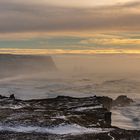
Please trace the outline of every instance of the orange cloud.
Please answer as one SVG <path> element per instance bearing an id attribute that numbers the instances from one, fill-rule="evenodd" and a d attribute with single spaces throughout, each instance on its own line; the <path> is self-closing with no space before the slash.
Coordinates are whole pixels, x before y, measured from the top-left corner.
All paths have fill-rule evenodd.
<path id="1" fill-rule="evenodd" d="M 93 44 L 108 45 L 140 45 L 140 39 L 134 39 L 120 38 L 106 38 L 108 39 L 104 38 L 98 38 L 100 39 L 95 38 L 97 39 L 91 38 L 90 39 L 84 40 L 83 40 L 79 43 L 86 44 Z"/>
<path id="2" fill-rule="evenodd" d="M 108 49 L 104 50 L 106 49 L 88 50 L 71 50 L 55 49 L 15 49 L 11 48 L 5 49 L 6 48 L 1 48 L 0 51 L 1 54 L 16 54 L 29 55 L 27 54 L 36 55 L 46 55 L 61 54 L 86 54 L 84 55 L 89 54 L 89 55 L 94 54 L 140 54 L 140 48 L 139 50 L 123 49 Z"/>

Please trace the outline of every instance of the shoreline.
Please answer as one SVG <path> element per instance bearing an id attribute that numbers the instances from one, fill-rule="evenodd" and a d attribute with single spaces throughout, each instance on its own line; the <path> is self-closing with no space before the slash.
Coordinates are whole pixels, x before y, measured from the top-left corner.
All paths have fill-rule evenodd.
<path id="1" fill-rule="evenodd" d="M 16 99 L 14 95 L 9 96 L 11 97 L 0 96 L 0 113 L 1 111 L 0 120 L 0 137 L 3 138 L 9 137 L 10 139 L 14 138 L 21 139 L 21 140 L 26 138 L 33 139 L 39 139 L 37 140 L 46 139 L 60 139 L 69 140 L 70 138 L 73 140 L 80 139 L 84 140 L 85 139 L 97 139 L 101 140 L 106 138 L 106 140 L 121 138 L 126 140 L 129 138 L 136 139 L 134 138 L 140 139 L 140 130 L 129 130 L 121 129 L 117 127 L 111 125 L 111 114 L 110 109 L 114 106 L 125 106 L 129 105 L 134 101 L 126 96 L 120 96 L 115 100 L 108 97 L 102 96 L 85 97 L 81 98 L 77 98 L 66 96 L 59 96 L 55 98 L 47 99 L 23 100 Z M 125 105 L 124 103 L 125 100 Z"/>

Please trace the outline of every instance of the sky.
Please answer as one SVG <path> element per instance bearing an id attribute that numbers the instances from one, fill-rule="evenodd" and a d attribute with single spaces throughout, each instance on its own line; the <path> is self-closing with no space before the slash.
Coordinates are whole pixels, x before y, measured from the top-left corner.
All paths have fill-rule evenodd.
<path id="1" fill-rule="evenodd" d="M 0 0 L 0 53 L 20 53 L 24 54 L 28 53 L 53 54 L 83 54 L 106 53 L 136 53 L 140 54 L 140 0 L 74 0 L 39 0 Z"/>

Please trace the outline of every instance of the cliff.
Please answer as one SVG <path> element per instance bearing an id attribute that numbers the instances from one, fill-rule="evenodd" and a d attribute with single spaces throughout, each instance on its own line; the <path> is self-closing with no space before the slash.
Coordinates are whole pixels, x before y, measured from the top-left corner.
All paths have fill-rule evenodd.
<path id="1" fill-rule="evenodd" d="M 31 73 L 43 72 L 52 70 L 56 70 L 56 68 L 55 63 L 54 63 L 52 58 L 50 57 L 52 56 L 45 56 L 29 55 L 20 55 L 4 54 L 0 54 L 0 76 L 8 76 L 20 74 Z"/>

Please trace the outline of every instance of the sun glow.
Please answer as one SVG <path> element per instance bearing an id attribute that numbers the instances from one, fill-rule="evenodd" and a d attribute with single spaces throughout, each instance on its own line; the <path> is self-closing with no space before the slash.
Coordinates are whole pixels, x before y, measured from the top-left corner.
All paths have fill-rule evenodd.
<path id="1" fill-rule="evenodd" d="M 9 48 L 5 49 L 6 48 L 1 48 L 0 50 L 0 54 L 17 54 L 30 55 L 28 54 L 35 55 L 51 55 L 55 54 L 53 55 L 58 54 L 84 54 L 82 55 L 90 54 L 88 55 L 97 54 L 140 54 L 140 50 L 122 49 L 122 50 L 120 49 L 116 50 L 118 49 L 114 50 L 116 49 L 108 49 L 104 50 L 106 49 L 94 50 L 72 50 L 68 49 L 70 50 L 56 49 L 20 49 L 16 48 L 18 49 Z"/>

